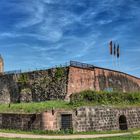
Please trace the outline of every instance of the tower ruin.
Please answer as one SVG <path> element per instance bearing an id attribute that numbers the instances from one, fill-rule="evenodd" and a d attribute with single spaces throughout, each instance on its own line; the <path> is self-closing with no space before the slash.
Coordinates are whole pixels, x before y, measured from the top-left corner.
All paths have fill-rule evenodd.
<path id="1" fill-rule="evenodd" d="M 2 56 L 0 54 L 0 74 L 4 72 L 4 62 Z"/>

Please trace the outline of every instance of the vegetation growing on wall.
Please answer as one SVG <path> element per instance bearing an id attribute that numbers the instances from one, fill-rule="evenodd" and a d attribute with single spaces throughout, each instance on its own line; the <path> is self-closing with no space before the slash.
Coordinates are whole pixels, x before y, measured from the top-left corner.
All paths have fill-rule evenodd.
<path id="1" fill-rule="evenodd" d="M 64 68 L 60 67 L 58 67 L 57 69 L 56 67 L 55 77 L 58 81 L 59 80 L 64 76 Z"/>
<path id="2" fill-rule="evenodd" d="M 23 73 L 19 76 L 18 81 L 19 83 L 23 85 L 26 85 L 28 82 L 29 81 L 28 76 L 26 73 Z"/>
<path id="3" fill-rule="evenodd" d="M 34 81 L 33 81 L 31 86 L 33 95 L 33 101 L 42 101 L 51 100 L 60 99 L 64 99 L 66 94 L 66 88 L 67 76 L 66 78 L 67 69 L 62 67 L 58 67 L 60 68 L 52 69 L 48 70 L 48 73 L 46 74 L 41 75 L 39 78 L 34 79 Z"/>
<path id="4" fill-rule="evenodd" d="M 88 103 L 89 101 L 89 103 L 102 104 L 135 104 L 140 103 L 140 92 L 129 93 L 117 92 L 99 92 L 88 90 L 86 91 L 85 91 L 71 95 L 71 98 L 70 103 L 72 104 L 76 104 L 84 102 Z"/>

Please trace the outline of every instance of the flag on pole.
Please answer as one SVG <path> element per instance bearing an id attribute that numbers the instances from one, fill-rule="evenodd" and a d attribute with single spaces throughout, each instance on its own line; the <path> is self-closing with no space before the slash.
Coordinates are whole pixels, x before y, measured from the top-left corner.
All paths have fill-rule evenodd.
<path id="1" fill-rule="evenodd" d="M 120 56 L 120 52 L 119 43 L 117 46 L 117 58 L 121 57 Z"/>
<path id="2" fill-rule="evenodd" d="M 116 56 L 116 46 L 114 42 L 114 56 Z"/>
<path id="3" fill-rule="evenodd" d="M 112 55 L 112 42 L 111 40 L 109 44 L 110 48 L 110 55 Z"/>

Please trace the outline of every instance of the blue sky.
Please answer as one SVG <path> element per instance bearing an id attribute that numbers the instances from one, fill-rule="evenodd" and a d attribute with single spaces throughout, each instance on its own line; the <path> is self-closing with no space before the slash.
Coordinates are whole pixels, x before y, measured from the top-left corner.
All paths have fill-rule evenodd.
<path id="1" fill-rule="evenodd" d="M 0 52 L 4 59 L 5 63 L 5 71 L 20 69 L 24 70 L 48 67 L 61 64 L 72 60 L 89 63 L 98 66 L 118 70 L 140 77 L 140 7 L 140 0 L 71 0 L 0 0 Z M 121 52 L 120 60 L 115 65 L 115 57 L 114 59 L 109 55 L 108 44 L 110 40 L 120 44 Z"/>

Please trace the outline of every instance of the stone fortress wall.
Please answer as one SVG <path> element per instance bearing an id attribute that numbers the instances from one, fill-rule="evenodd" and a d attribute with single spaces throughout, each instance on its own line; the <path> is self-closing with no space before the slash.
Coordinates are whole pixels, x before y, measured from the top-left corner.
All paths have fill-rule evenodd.
<path id="1" fill-rule="evenodd" d="M 96 67 L 92 68 L 84 68 L 73 66 L 69 68 L 69 72 L 68 89 L 67 93 L 70 95 L 70 94 L 78 92 L 85 90 L 93 90 L 100 91 L 107 90 L 116 91 L 131 92 L 140 91 L 140 79 L 136 77 L 123 73 L 116 71 Z"/>
<path id="2" fill-rule="evenodd" d="M 136 77 L 120 72 L 102 68 L 94 67 L 96 66 L 75 62 L 70 65 L 71 66 L 54 68 L 46 70 L 35 71 L 23 73 L 3 74 L 1 72 L 0 79 L 0 103 L 6 103 L 29 102 L 33 101 L 37 102 L 49 100 L 66 99 L 73 93 L 79 92 L 85 90 L 94 90 L 98 91 L 103 90 L 119 91 L 126 92 L 133 92 L 140 91 L 140 79 Z M 72 110 L 63 110 L 65 109 L 57 110 L 48 110 L 45 112 L 37 114 L 28 114 L 6 113 L 0 113 L 0 128 L 9 129 L 34 130 L 34 129 L 41 130 L 51 130 L 72 129 L 76 131 L 91 131 L 114 130 L 125 130 L 131 128 L 140 128 L 140 107 L 124 108 L 119 108 L 96 106 L 98 107 L 82 107 Z"/>
<path id="3" fill-rule="evenodd" d="M 5 103 L 24 102 L 29 102 L 33 101 L 36 102 L 49 100 L 60 99 L 64 99 L 66 95 L 68 69 L 67 67 L 59 69 L 60 68 L 56 68 L 45 70 L 36 71 L 23 73 L 12 74 L 0 75 L 0 103 Z"/>
<path id="4" fill-rule="evenodd" d="M 22 102 L 29 102 L 34 101 L 36 102 L 50 100 L 60 99 L 65 100 L 63 99 L 68 99 L 71 94 L 85 90 L 94 90 L 98 91 L 103 90 L 120 91 L 127 92 L 133 92 L 140 91 L 140 78 L 135 77 L 124 73 L 107 69 L 99 68 L 91 65 L 80 63 L 76 62 L 76 64 L 73 64 L 69 65 L 71 66 L 54 68 L 46 70 L 35 71 L 23 73 L 9 74 L 1 74 L 0 77 L 0 103 Z"/>
<path id="5" fill-rule="evenodd" d="M 120 130 L 118 129 L 124 130 L 132 128 L 140 128 L 140 108 L 126 108 L 120 109 L 116 108 L 96 107 L 82 107 L 77 110 L 76 123 L 76 128 L 74 128 L 78 131 L 95 131 L 112 130 Z"/>

